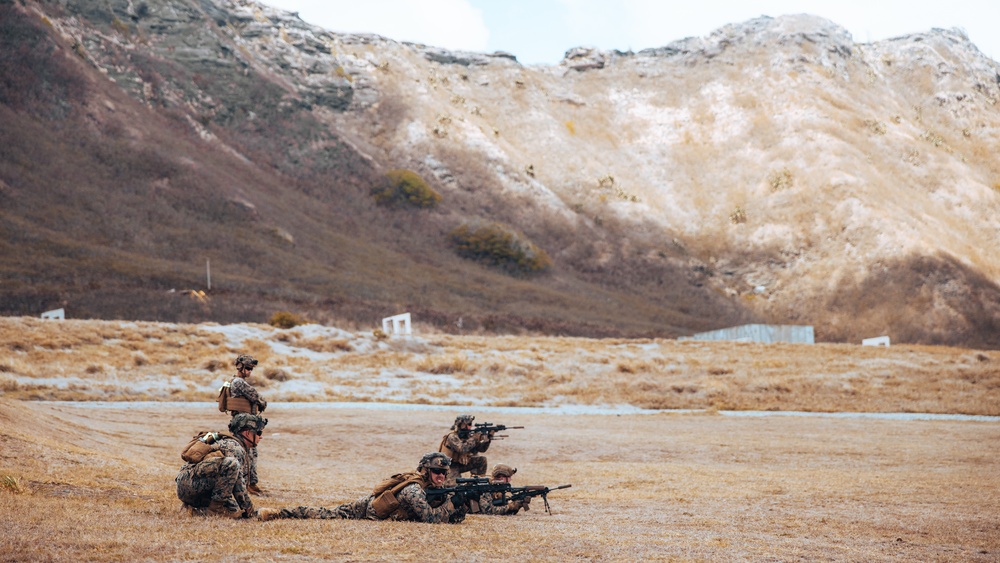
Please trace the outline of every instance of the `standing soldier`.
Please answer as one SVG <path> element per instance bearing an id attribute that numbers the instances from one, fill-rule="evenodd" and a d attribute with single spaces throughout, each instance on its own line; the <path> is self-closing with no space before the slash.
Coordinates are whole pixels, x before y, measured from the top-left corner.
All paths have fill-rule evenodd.
<path id="1" fill-rule="evenodd" d="M 526 497 L 522 500 L 510 500 L 500 505 L 494 504 L 494 500 L 504 498 L 503 493 L 485 493 L 477 499 L 473 499 L 472 507 L 469 513 L 477 513 L 495 515 L 513 515 L 523 508 L 525 511 L 529 510 L 530 496 Z M 516 473 L 518 469 L 502 464 L 496 464 L 492 470 L 490 480 L 490 484 L 510 484 L 512 476 Z"/>
<path id="2" fill-rule="evenodd" d="M 448 476 L 448 485 L 456 484 L 456 479 L 464 473 L 469 472 L 473 475 L 480 476 L 485 474 L 488 466 L 487 457 L 480 455 L 474 455 L 488 451 L 494 432 L 475 432 L 471 429 L 475 416 L 465 414 L 457 416 L 450 433 L 444 436 L 438 449 L 450 458 L 452 462 Z"/>
<path id="3" fill-rule="evenodd" d="M 202 450 L 196 458 L 186 457 L 187 461 L 175 479 L 178 498 L 184 503 L 183 508 L 194 514 L 203 514 L 235 518 L 250 518 L 256 515 L 252 501 L 247 492 L 247 482 L 250 464 L 250 451 L 254 450 L 261 439 L 267 420 L 256 415 L 241 413 L 233 417 L 229 424 L 230 435 L 219 433 L 211 433 L 195 441 Z M 185 452 L 186 456 L 191 451 L 190 447 Z"/>
<path id="4" fill-rule="evenodd" d="M 265 521 L 282 518 L 313 519 L 343 519 L 402 520 L 429 523 L 460 523 L 465 518 L 467 500 L 462 493 L 443 494 L 432 504 L 428 502 L 427 490 L 442 488 L 446 479 L 451 460 L 441 452 L 431 452 L 422 457 L 415 472 L 397 474 L 384 480 L 371 493 L 355 501 L 343 504 L 332 509 L 320 507 L 304 507 L 277 509 L 261 509 L 258 513 L 258 518 Z"/>
<path id="5" fill-rule="evenodd" d="M 267 406 L 267 401 L 263 399 L 254 387 L 246 381 L 258 363 L 256 359 L 248 355 L 239 355 L 234 362 L 238 372 L 229 381 L 225 383 L 220 391 L 220 410 L 227 411 L 233 416 L 243 412 L 255 415 L 263 412 Z M 263 494 L 258 484 L 257 465 L 258 454 L 255 447 L 251 454 L 248 487 L 249 492 L 256 495 Z"/>

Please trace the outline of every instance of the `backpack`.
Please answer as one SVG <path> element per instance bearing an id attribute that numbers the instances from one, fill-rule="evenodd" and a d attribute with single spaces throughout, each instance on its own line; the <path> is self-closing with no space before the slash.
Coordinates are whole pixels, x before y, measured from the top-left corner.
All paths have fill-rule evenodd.
<path id="1" fill-rule="evenodd" d="M 405 473 L 403 474 L 396 474 L 384 480 L 374 489 L 373 493 L 372 508 L 378 518 L 383 519 L 389 518 L 399 508 L 400 504 L 396 496 L 405 487 L 413 483 L 423 483 L 423 476 L 419 473 Z"/>
<path id="2" fill-rule="evenodd" d="M 219 450 L 219 442 L 224 439 L 233 437 L 225 433 L 213 432 L 198 432 L 182 450 L 181 457 L 185 462 L 192 463 L 198 463 L 207 459 L 211 459 L 215 457 L 223 457 L 223 455 Z"/>
<path id="3" fill-rule="evenodd" d="M 218 408 L 220 412 L 226 412 L 230 409 L 227 408 L 228 404 L 230 381 L 225 381 L 219 391 L 219 394 L 217 400 L 218 404 Z"/>

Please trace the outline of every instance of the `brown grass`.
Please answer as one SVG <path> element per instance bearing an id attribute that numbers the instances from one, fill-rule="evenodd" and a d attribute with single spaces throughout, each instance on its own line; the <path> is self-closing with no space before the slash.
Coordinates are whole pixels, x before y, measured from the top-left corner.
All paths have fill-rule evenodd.
<path id="1" fill-rule="evenodd" d="M 0 405 L 0 474 L 21 482 L 22 492 L 0 489 L 0 560 L 203 560 L 209 552 L 223 559 L 392 561 L 439 560 L 492 561 L 581 560 L 730 561 L 819 560 L 856 561 L 995 561 L 1000 553 L 1000 520 L 995 509 L 1000 499 L 1000 461 L 982 446 L 1000 441 L 1000 430 L 994 422 L 900 421 L 778 417 L 741 419 L 710 414 L 597 416 L 475 413 L 480 419 L 527 427 L 489 449 L 489 462 L 517 465 L 514 485 L 572 483 L 572 488 L 551 494 L 552 515 L 545 514 L 539 501 L 529 512 L 508 518 L 472 516 L 459 526 L 359 521 L 222 521 L 181 515 L 172 482 L 180 466 L 179 447 L 197 430 L 223 427 L 226 419 L 211 406 L 161 404 L 138 409 L 1 400 Z M 258 507 L 333 505 L 361 496 L 386 474 L 412 469 L 422 453 L 433 449 L 460 409 L 445 412 L 339 409 L 272 404 L 260 455 L 261 482 L 270 496 L 254 499 Z"/>
<path id="2" fill-rule="evenodd" d="M 330 338 L 262 325 L 223 326 L 101 321 L 53 321 L 0 317 L 0 391 L 0 560 L 202 560 L 211 552 L 225 559 L 395 561 L 437 559 L 454 560 L 652 560 L 697 561 L 846 560 L 995 561 L 1000 554 L 1000 462 L 986 446 L 1000 439 L 997 422 L 911 421 L 817 417 L 721 417 L 723 409 L 1000 414 L 1000 357 L 996 352 L 930 346 L 770 345 L 661 340 L 423 334 L 420 324 L 415 337 L 377 339 L 368 330 L 348 334 L 331 328 Z M 256 499 L 257 506 L 333 505 L 359 497 L 384 476 L 412 468 L 423 453 L 434 449 L 458 412 L 472 412 L 481 421 L 525 426 L 488 450 L 489 463 L 507 462 L 520 468 L 514 484 L 574 485 L 551 496 L 551 517 L 536 503 L 530 512 L 511 518 L 470 517 L 462 526 L 428 526 L 409 523 L 316 521 L 227 522 L 182 516 L 173 488 L 182 444 L 198 430 L 225 430 L 226 416 L 215 411 L 215 393 L 237 353 L 252 353 L 262 362 L 252 379 L 269 401 L 269 423 L 260 454 L 261 483 L 271 496 Z M 496 406 L 625 405 L 655 409 L 698 409 L 689 414 L 569 415 L 476 411 L 473 400 Z M 294 404 L 303 401 L 390 402 L 436 405 L 439 410 L 375 410 Z M 40 403 L 36 399 L 123 401 L 103 404 Z"/>
<path id="3" fill-rule="evenodd" d="M 0 348 L 6 355 L 0 370 L 0 390 L 13 399 L 167 401 L 214 400 L 220 381 L 231 374 L 234 355 L 248 352 L 262 362 L 251 381 L 265 390 L 268 401 L 333 400 L 419 402 L 445 405 L 477 397 L 495 405 L 626 405 L 655 409 L 783 410 L 826 412 L 916 412 L 1000 415 L 1000 356 L 995 352 L 931 346 L 865 347 L 839 344 L 795 345 L 695 341 L 434 335 L 379 340 L 367 332 L 300 337 L 267 325 L 237 325 L 248 336 L 231 342 L 219 326 L 101 321 L 45 321 L 29 318 L 0 318 Z M 276 347 L 292 351 L 289 355 L 276 353 Z"/>

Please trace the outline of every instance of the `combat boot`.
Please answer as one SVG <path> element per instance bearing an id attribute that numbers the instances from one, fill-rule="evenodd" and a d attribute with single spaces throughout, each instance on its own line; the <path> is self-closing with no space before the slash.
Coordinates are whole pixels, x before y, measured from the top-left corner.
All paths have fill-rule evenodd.
<path id="1" fill-rule="evenodd" d="M 257 511 L 257 518 L 262 521 L 268 521 L 276 519 L 280 517 L 281 510 L 273 508 L 262 508 Z"/>
<path id="2" fill-rule="evenodd" d="M 209 506 L 205 510 L 206 515 L 237 519 L 241 517 L 243 513 L 241 510 L 234 510 L 224 502 L 212 500 Z"/>
<path id="3" fill-rule="evenodd" d="M 253 484 L 247 486 L 248 493 L 258 496 L 266 496 L 266 494 L 257 484 Z"/>

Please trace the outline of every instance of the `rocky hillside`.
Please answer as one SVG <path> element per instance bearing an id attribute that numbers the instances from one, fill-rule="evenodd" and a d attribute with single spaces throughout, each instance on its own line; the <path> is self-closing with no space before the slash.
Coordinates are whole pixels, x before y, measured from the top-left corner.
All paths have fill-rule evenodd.
<path id="1" fill-rule="evenodd" d="M 671 336 L 748 322 L 812 324 L 819 340 L 846 341 L 887 333 L 895 341 L 1000 347 L 1000 147 L 1000 65 L 983 56 L 960 31 L 937 30 L 872 44 L 858 44 L 837 24 L 809 16 L 757 19 L 637 54 L 572 48 L 559 66 L 522 66 L 511 55 L 455 52 L 378 37 L 329 33 L 287 14 L 245 0 L 0 1 L 4 56 L 0 89 L 0 196 L 4 253 L 0 305 L 5 314 L 28 314 L 63 304 L 83 316 L 184 320 L 261 320 L 277 309 L 365 324 L 406 309 L 445 330 L 522 330 L 588 335 L 643 334 Z M 440 198 L 434 206 L 379 205 L 373 197 L 391 169 L 415 171 Z M 185 297 L 181 289 L 204 287 L 206 259 L 212 263 L 212 288 L 205 299 Z"/>

